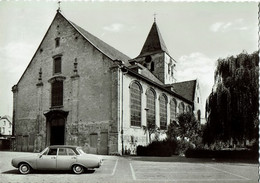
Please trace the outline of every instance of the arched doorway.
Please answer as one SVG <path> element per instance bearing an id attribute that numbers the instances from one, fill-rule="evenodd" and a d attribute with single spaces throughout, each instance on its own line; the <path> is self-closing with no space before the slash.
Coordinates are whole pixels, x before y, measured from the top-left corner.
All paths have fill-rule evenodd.
<path id="1" fill-rule="evenodd" d="M 61 110 L 51 110 L 45 114 L 46 120 L 46 137 L 47 145 L 62 145 L 66 144 L 65 139 L 66 134 L 65 133 L 65 128 L 68 112 Z"/>
<path id="2" fill-rule="evenodd" d="M 65 131 L 65 119 L 61 117 L 56 117 L 52 119 L 50 123 L 50 145 L 64 145 Z"/>

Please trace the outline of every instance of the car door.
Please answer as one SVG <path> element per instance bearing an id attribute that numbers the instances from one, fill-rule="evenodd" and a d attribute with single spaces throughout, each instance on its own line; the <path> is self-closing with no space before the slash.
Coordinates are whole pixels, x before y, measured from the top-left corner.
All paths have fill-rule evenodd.
<path id="1" fill-rule="evenodd" d="M 48 150 L 38 157 L 37 162 L 37 169 L 42 170 L 51 170 L 56 169 L 57 165 L 57 148 L 49 148 Z"/>
<path id="2" fill-rule="evenodd" d="M 76 162 L 77 158 L 76 160 L 76 153 L 70 148 L 59 148 L 58 152 L 57 161 L 57 169 L 62 170 L 67 170 L 71 169 L 71 165 L 75 162 Z"/>

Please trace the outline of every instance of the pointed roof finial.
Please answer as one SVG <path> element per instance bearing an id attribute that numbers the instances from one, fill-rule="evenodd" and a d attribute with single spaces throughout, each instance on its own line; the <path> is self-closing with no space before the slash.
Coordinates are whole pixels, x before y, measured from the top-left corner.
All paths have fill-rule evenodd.
<path id="1" fill-rule="evenodd" d="M 61 12 L 60 7 L 60 5 L 61 1 L 58 1 L 58 7 L 57 12 Z"/>
<path id="2" fill-rule="evenodd" d="M 154 14 L 154 22 L 156 22 L 156 15 L 158 14 L 154 13 L 153 16 Z"/>

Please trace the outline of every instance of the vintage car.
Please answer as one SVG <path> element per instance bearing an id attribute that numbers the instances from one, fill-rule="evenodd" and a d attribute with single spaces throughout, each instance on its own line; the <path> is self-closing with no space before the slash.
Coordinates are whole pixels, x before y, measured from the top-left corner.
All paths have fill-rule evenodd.
<path id="1" fill-rule="evenodd" d="M 31 172 L 31 170 L 72 170 L 74 173 L 79 174 L 83 173 L 84 169 L 93 168 L 99 168 L 102 163 L 102 159 L 99 155 L 87 154 L 83 151 L 81 147 L 76 146 L 62 145 L 56 145 L 54 146 L 50 146 L 44 149 L 41 153 L 33 155 L 26 157 L 21 157 L 12 159 L 12 166 L 18 168 L 19 172 L 23 174 L 27 174 Z"/>

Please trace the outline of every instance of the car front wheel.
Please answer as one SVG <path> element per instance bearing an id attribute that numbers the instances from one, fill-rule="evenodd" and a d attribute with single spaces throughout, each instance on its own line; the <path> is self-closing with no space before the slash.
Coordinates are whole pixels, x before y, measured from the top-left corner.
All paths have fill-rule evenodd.
<path id="1" fill-rule="evenodd" d="M 76 174 L 80 174 L 83 173 L 84 169 L 81 165 L 74 165 L 72 169 L 74 170 L 72 171 Z"/>
<path id="2" fill-rule="evenodd" d="M 26 174 L 30 173 L 31 169 L 31 168 L 28 164 L 24 163 L 22 163 L 18 166 L 20 167 L 18 168 L 20 173 L 22 174 Z"/>

